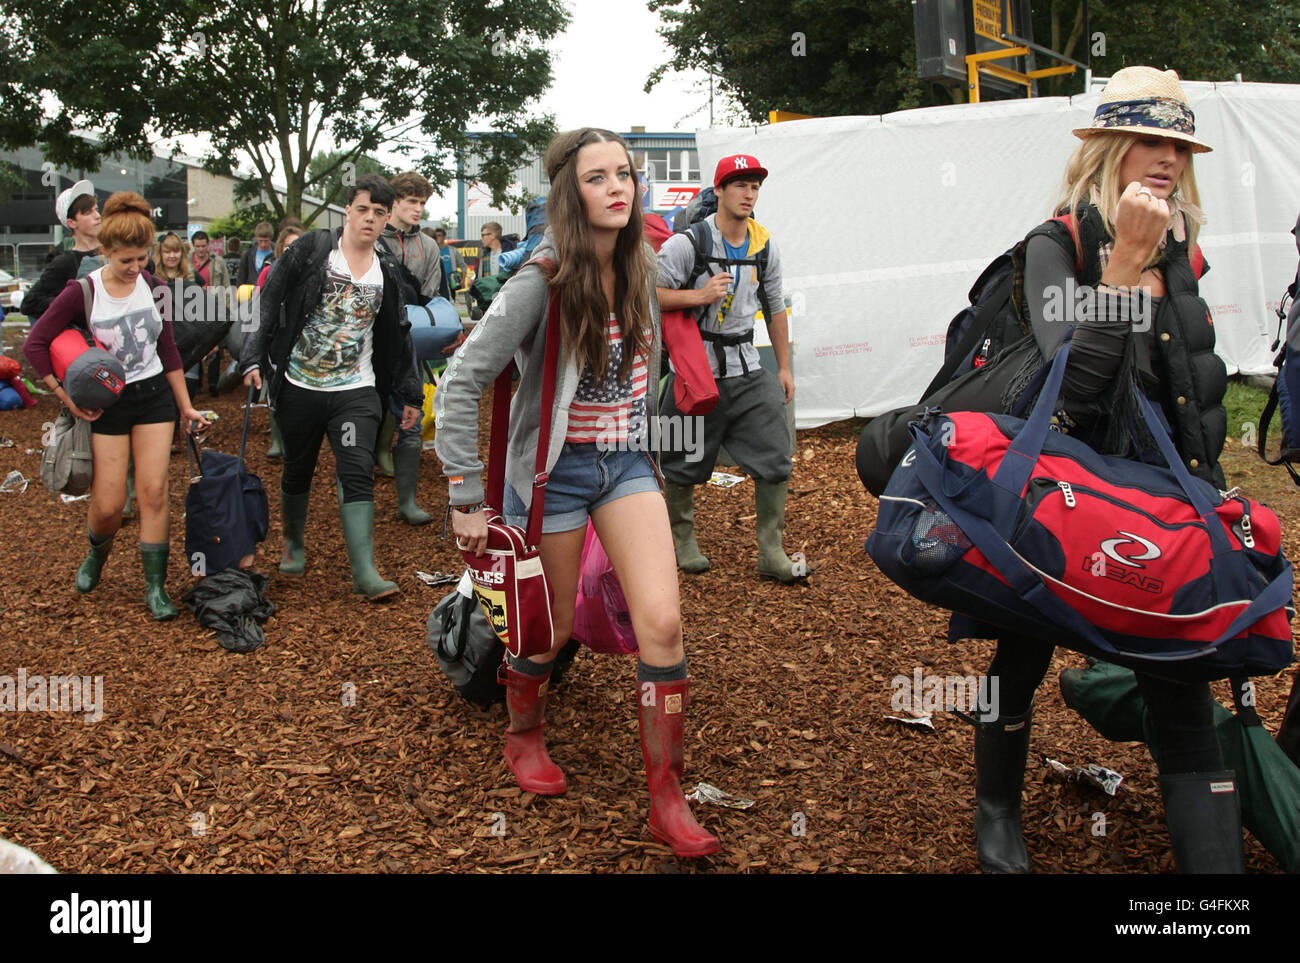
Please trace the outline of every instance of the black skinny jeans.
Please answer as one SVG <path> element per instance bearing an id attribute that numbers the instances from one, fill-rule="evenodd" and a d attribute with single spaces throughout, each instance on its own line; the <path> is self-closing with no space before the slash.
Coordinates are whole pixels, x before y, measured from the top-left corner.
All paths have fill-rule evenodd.
<path id="1" fill-rule="evenodd" d="M 275 412 L 283 438 L 283 470 L 281 488 L 287 494 L 301 494 L 309 491 L 323 439 L 327 434 L 335 457 L 337 475 L 343 486 L 343 503 L 373 501 L 373 476 L 376 442 L 382 418 L 382 406 L 376 388 L 369 387 L 333 392 L 304 389 L 286 381 L 278 396 Z"/>
<path id="2" fill-rule="evenodd" d="M 1225 766 L 1213 722 L 1213 700 L 1208 683 L 1179 683 L 1136 672 L 1138 687 L 1147 704 L 1158 743 L 1150 748 L 1161 774 L 1218 771 Z M 1035 691 L 1045 675 L 1054 653 L 1054 646 L 1024 637 L 1004 633 L 999 639 L 996 653 L 987 674 L 999 680 L 1000 711 L 1003 716 L 1019 716 L 1029 709 Z"/>

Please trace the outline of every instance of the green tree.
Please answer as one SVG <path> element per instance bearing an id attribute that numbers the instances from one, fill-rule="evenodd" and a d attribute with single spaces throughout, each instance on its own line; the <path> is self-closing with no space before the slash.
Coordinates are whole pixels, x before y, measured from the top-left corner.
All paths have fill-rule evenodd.
<path id="1" fill-rule="evenodd" d="M 314 155 L 308 167 L 308 180 L 316 185 L 314 193 L 337 197 L 358 177 L 368 174 L 377 174 L 385 178 L 391 178 L 396 172 L 379 161 L 367 155 L 353 156 L 343 151 L 331 151 Z"/>
<path id="2" fill-rule="evenodd" d="M 371 0 L 361 5 L 315 0 L 226 0 L 216 4 L 185 0 L 142 0 L 109 10 L 70 0 L 0 0 L 0 147 L 40 144 L 48 160 L 71 166 L 95 167 L 100 157 L 119 151 L 146 156 L 157 139 L 203 133 L 212 143 L 204 164 L 214 172 L 230 174 L 241 159 L 249 165 L 278 217 L 301 216 L 304 191 L 335 200 L 342 182 L 321 190 L 332 173 L 381 147 L 403 153 L 440 190 L 454 180 L 457 152 L 478 160 L 481 179 L 504 196 L 513 169 L 540 151 L 554 130 L 551 117 L 537 114 L 532 102 L 551 82 L 550 42 L 568 21 L 560 0 Z M 339 168 L 310 173 L 312 157 L 327 145 L 340 150 Z M 51 116 L 34 107 L 52 94 L 62 108 Z M 469 138 L 470 121 L 489 125 L 490 136 Z M 273 180 L 286 184 L 283 199 L 272 189 Z M 96 141 L 79 136 L 80 130 L 95 131 Z"/>
<path id="3" fill-rule="evenodd" d="M 226 215 L 213 221 L 203 229 L 212 237 L 238 237 L 244 240 L 253 238 L 255 226 L 263 220 L 276 225 L 276 214 L 266 205 L 260 202 L 252 205 L 237 209 Z"/>
<path id="4" fill-rule="evenodd" d="M 658 13 L 671 58 L 651 75 L 645 87 L 649 90 L 670 70 L 702 69 L 714 73 L 717 83 L 757 122 L 765 119 L 769 110 L 778 109 L 821 116 L 878 113 L 967 99 L 965 89 L 925 83 L 917 78 L 912 6 L 897 0 L 648 0 L 649 9 Z M 1240 71 L 1247 81 L 1300 82 L 1300 4 L 1291 0 L 1243 3 L 1238 0 L 1205 0 L 1193 5 L 1180 0 L 1128 0 L 1124 3 L 1091 3 L 1088 36 L 1084 36 L 1081 0 L 1038 0 L 1034 5 L 1034 34 L 1037 41 L 1081 60 L 1094 48 L 1105 51 L 1093 56 L 1093 71 L 1104 76 L 1124 66 L 1138 64 L 1175 67 L 1187 79 L 1229 80 Z M 1042 81 L 1039 94 L 1080 92 L 1082 73 Z"/>

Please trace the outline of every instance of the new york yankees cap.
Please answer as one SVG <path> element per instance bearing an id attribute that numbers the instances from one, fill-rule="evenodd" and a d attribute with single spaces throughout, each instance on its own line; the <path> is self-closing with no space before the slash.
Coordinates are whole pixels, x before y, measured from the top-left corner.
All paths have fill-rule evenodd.
<path id="1" fill-rule="evenodd" d="M 720 160 L 715 171 L 714 182 L 714 191 L 718 190 L 728 181 L 741 176 L 756 176 L 761 179 L 766 179 L 768 172 L 759 162 L 756 158 L 750 155 L 737 154 L 725 157 Z"/>

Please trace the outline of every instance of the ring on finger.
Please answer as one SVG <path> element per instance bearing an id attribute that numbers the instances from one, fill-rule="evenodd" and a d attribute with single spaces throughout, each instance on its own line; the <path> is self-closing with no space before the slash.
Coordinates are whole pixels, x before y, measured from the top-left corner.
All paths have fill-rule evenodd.
<path id="1" fill-rule="evenodd" d="M 1141 187 L 1136 193 L 1139 195 L 1145 195 L 1149 197 L 1154 197 L 1153 192 L 1149 188 L 1145 187 Z"/>

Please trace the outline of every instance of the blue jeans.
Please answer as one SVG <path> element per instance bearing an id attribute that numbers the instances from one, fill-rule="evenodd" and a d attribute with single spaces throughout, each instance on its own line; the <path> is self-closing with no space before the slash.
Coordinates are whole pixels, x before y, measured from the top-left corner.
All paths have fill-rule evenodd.
<path id="1" fill-rule="evenodd" d="M 555 466 L 551 469 L 545 492 L 542 534 L 551 534 L 585 527 L 592 511 L 613 500 L 642 492 L 659 492 L 659 484 L 651 462 L 644 452 L 632 450 L 600 450 L 595 443 L 566 443 Z M 527 509 L 520 497 L 508 483 L 505 487 L 503 511 L 509 524 L 524 527 L 527 523 Z"/>

